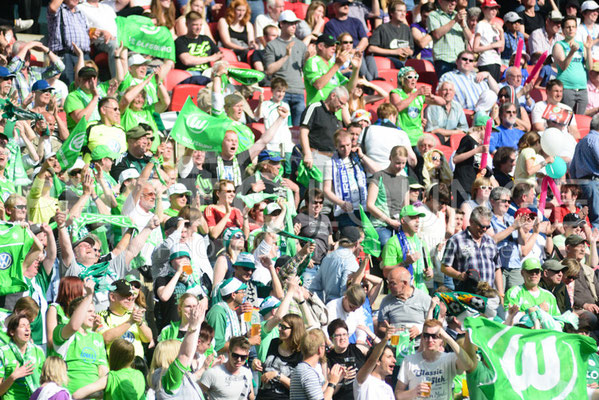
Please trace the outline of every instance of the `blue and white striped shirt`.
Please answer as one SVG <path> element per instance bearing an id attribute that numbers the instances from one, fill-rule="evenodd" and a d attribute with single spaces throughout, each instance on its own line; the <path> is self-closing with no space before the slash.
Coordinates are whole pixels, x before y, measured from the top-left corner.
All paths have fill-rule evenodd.
<path id="1" fill-rule="evenodd" d="M 476 104 L 481 94 L 490 88 L 486 80 L 481 81 L 480 83 L 476 82 L 476 77 L 477 73 L 473 71 L 467 74 L 463 73 L 456 69 L 456 70 L 445 73 L 440 79 L 439 83 L 446 81 L 453 82 L 456 90 L 455 96 L 455 100 L 461 104 L 465 109 L 474 110 Z"/>

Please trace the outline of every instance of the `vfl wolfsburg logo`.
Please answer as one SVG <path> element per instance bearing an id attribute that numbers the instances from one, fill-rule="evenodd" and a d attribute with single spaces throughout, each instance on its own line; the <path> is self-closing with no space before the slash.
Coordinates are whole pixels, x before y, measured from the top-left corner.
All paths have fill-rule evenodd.
<path id="1" fill-rule="evenodd" d="M 575 388 L 578 375 L 578 362 L 575 352 L 570 343 L 566 341 L 560 341 L 560 350 L 556 347 L 557 339 L 556 335 L 547 336 L 540 341 L 529 338 L 523 338 L 523 335 L 510 332 L 511 327 L 507 327 L 492 337 L 488 344 L 489 348 L 499 355 L 498 348 L 508 340 L 507 347 L 499 360 L 502 370 L 515 393 L 522 399 L 547 397 L 553 399 L 570 399 Z"/>
<path id="2" fill-rule="evenodd" d="M 206 128 L 208 124 L 207 120 L 203 119 L 198 115 L 190 115 L 185 119 L 185 123 L 187 127 L 191 132 L 195 134 L 199 134 L 203 132 Z"/>
<path id="3" fill-rule="evenodd" d="M 10 268 L 13 262 L 13 259 L 10 253 L 0 253 L 0 270 L 6 270 Z"/>
<path id="4" fill-rule="evenodd" d="M 153 35 L 158 33 L 160 31 L 160 27 L 147 25 L 143 25 L 138 29 L 143 32 L 149 35 Z"/>
<path id="5" fill-rule="evenodd" d="M 82 132 L 75 137 L 73 139 L 69 144 L 69 149 L 74 152 L 80 152 L 84 144 L 85 137 L 84 132 Z"/>

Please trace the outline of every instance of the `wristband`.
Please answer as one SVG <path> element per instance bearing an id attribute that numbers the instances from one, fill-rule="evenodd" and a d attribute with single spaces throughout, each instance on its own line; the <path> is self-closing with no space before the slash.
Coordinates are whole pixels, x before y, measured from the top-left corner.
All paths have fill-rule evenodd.
<path id="1" fill-rule="evenodd" d="M 333 390 L 336 386 L 336 384 L 329 382 L 327 385 L 328 388 L 333 388 Z"/>
<path id="2" fill-rule="evenodd" d="M 94 202 L 98 200 L 99 198 L 99 196 L 93 197 L 92 195 L 92 199 Z"/>
<path id="3" fill-rule="evenodd" d="M 299 305 L 303 305 L 305 302 L 305 300 L 300 301 L 302 302 L 298 302 Z"/>

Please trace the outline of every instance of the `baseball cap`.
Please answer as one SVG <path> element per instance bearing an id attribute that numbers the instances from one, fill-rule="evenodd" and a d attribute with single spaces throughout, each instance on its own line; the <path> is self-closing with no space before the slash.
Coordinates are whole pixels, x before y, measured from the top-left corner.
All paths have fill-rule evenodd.
<path id="1" fill-rule="evenodd" d="M 114 159 L 118 158 L 118 154 L 114 152 L 106 145 L 100 145 L 96 147 L 95 147 L 91 154 L 91 160 L 100 160 L 104 158 L 109 158 L 114 160 Z"/>
<path id="2" fill-rule="evenodd" d="M 221 296 L 226 296 L 231 294 L 240 290 L 245 290 L 248 286 L 242 282 L 238 279 L 234 277 L 228 279 L 223 282 L 220 288 L 220 292 Z"/>
<path id="3" fill-rule="evenodd" d="M 90 235 L 88 235 L 84 237 L 77 241 L 73 244 L 73 248 L 75 248 L 80 244 L 84 242 L 85 242 L 91 245 L 92 246 L 94 246 L 96 242 L 94 238 Z"/>
<path id="4" fill-rule="evenodd" d="M 264 215 L 270 215 L 274 212 L 278 210 L 281 210 L 281 208 L 278 203 L 273 203 L 275 202 L 267 204 L 267 205 L 264 210 Z"/>
<path id="5" fill-rule="evenodd" d="M 2 66 L 0 66 L 0 78 L 6 78 L 10 77 L 14 78 L 16 75 L 10 72 L 11 71 L 7 68 Z"/>
<path id="6" fill-rule="evenodd" d="M 78 77 L 82 78 L 97 77 L 98 75 L 97 71 L 92 67 L 82 67 L 79 71 L 78 73 Z"/>
<path id="7" fill-rule="evenodd" d="M 555 22 L 560 22 L 563 20 L 563 16 L 560 11 L 556 10 L 552 10 L 548 15 L 547 18 Z"/>
<path id="8" fill-rule="evenodd" d="M 564 9 L 566 9 L 569 7 L 574 7 L 578 10 L 580 10 L 580 4 L 578 0 L 568 0 L 565 5 Z"/>
<path id="9" fill-rule="evenodd" d="M 68 173 L 72 172 L 73 171 L 83 169 L 85 166 L 85 162 L 80 158 L 78 158 L 73 165 L 68 169 Z"/>
<path id="10" fill-rule="evenodd" d="M 169 258 L 169 262 L 175 259 L 185 257 L 191 259 L 190 253 L 184 250 L 180 250 L 177 248 L 173 250 L 175 251 L 171 251 Z"/>
<path id="11" fill-rule="evenodd" d="M 520 208 L 515 212 L 514 217 L 515 218 L 516 218 L 522 215 L 527 215 L 534 218 L 535 216 L 536 218 L 537 214 L 528 208 Z"/>
<path id="12" fill-rule="evenodd" d="M 369 124 L 371 121 L 371 113 L 367 111 L 362 109 L 357 109 L 359 110 L 354 111 L 352 115 L 351 116 L 351 122 L 367 121 Z"/>
<path id="13" fill-rule="evenodd" d="M 538 270 L 542 269 L 540 261 L 538 259 L 528 258 L 523 262 L 521 266 L 522 270 Z"/>
<path id="14" fill-rule="evenodd" d="M 146 131 L 146 130 L 141 127 L 141 126 L 137 125 L 126 132 L 126 138 L 129 139 L 138 139 L 151 134 Z"/>
<path id="15" fill-rule="evenodd" d="M 225 230 L 223 234 L 223 243 L 226 249 L 227 247 L 228 249 L 231 240 L 235 234 L 240 233 L 245 239 L 245 237 L 242 230 L 236 227 L 230 227 Z"/>
<path id="16" fill-rule="evenodd" d="M 581 8 L 581 12 L 590 11 L 599 9 L 599 4 L 593 0 L 588 0 L 583 2 Z"/>
<path id="17" fill-rule="evenodd" d="M 491 8 L 500 7 L 496 0 L 486 0 L 482 3 L 482 7 L 485 8 Z"/>
<path id="18" fill-rule="evenodd" d="M 129 168 L 123 171 L 122 171 L 120 175 L 119 176 L 118 183 L 121 184 L 127 180 L 130 179 L 134 179 L 139 178 L 140 175 L 138 171 L 134 168 Z"/>
<path id="19" fill-rule="evenodd" d="M 412 177 L 408 177 L 408 182 L 410 190 L 411 189 L 424 189 L 424 186 L 418 182 L 418 180 Z"/>
<path id="20" fill-rule="evenodd" d="M 133 54 L 129 56 L 128 61 L 128 66 L 130 67 L 136 65 L 149 64 L 150 60 L 147 59 L 140 54 Z"/>
<path id="21" fill-rule="evenodd" d="M 349 5 L 350 3 L 350 1 L 348 0 L 336 0 L 332 3 L 342 5 L 347 5 L 345 4 Z"/>
<path id="22" fill-rule="evenodd" d="M 35 82 L 32 87 L 32 91 L 39 91 L 54 90 L 54 89 L 47 81 L 42 79 Z"/>
<path id="23" fill-rule="evenodd" d="M 343 228 L 342 227 L 341 232 L 340 241 L 345 241 L 351 243 L 355 243 L 359 241 L 361 237 L 361 233 L 360 229 L 354 226 L 347 226 Z"/>
<path id="24" fill-rule="evenodd" d="M 323 34 L 319 36 L 316 41 L 316 44 L 323 43 L 328 46 L 332 46 L 338 44 L 338 41 L 331 35 Z"/>
<path id="25" fill-rule="evenodd" d="M 490 116 L 489 116 L 483 112 L 476 112 L 474 116 L 473 122 L 473 126 L 477 127 L 482 126 L 486 126 L 487 121 L 490 119 L 492 120 Z M 495 126 L 493 122 L 492 127 L 492 131 L 498 132 L 499 130 Z"/>
<path id="26" fill-rule="evenodd" d="M 285 159 L 279 155 L 281 154 L 267 150 L 263 150 L 259 153 L 258 158 L 258 162 L 267 161 L 279 162 Z"/>
<path id="27" fill-rule="evenodd" d="M 598 72 L 599 72 L 599 62 L 593 62 L 591 69 L 591 71 Z"/>
<path id="28" fill-rule="evenodd" d="M 238 266 L 244 268 L 256 269 L 254 256 L 251 253 L 243 252 L 238 255 L 238 256 L 233 266 Z"/>
<path id="29" fill-rule="evenodd" d="M 284 10 L 280 15 L 278 21 L 281 22 L 287 22 L 291 23 L 300 21 L 292 10 Z"/>
<path id="30" fill-rule="evenodd" d="M 512 11 L 506 13 L 503 19 L 504 19 L 505 22 L 508 22 L 513 23 L 517 21 L 522 21 L 522 19 L 516 12 Z"/>
<path id="31" fill-rule="evenodd" d="M 178 194 L 182 194 L 191 195 L 191 191 L 190 191 L 186 188 L 184 184 L 180 183 L 176 183 L 168 188 L 167 193 L 167 194 L 170 198 L 171 195 Z"/>
<path id="32" fill-rule="evenodd" d="M 554 259 L 549 259 L 544 262 L 542 266 L 543 270 L 548 270 L 558 272 L 568 268 L 562 264 L 558 261 Z"/>
<path id="33" fill-rule="evenodd" d="M 127 274 L 124 279 L 130 284 L 137 283 L 139 284 L 138 290 L 140 288 L 142 283 L 141 280 L 132 274 Z M 134 286 L 133 284 L 132 286 Z"/>
<path id="34" fill-rule="evenodd" d="M 260 314 L 263 316 L 267 314 L 274 309 L 280 306 L 281 302 L 276 298 L 272 296 L 269 296 L 264 299 L 260 305 Z"/>
<path id="35" fill-rule="evenodd" d="M 110 286 L 110 291 L 114 293 L 116 293 L 124 297 L 128 297 L 132 295 L 133 294 L 131 290 L 131 284 L 127 281 L 124 279 L 120 279 L 113 282 L 111 288 Z"/>
<path id="36" fill-rule="evenodd" d="M 578 235 L 570 235 L 566 238 L 565 243 L 565 245 L 570 246 L 576 246 L 582 243 L 588 243 L 588 241 L 582 237 Z"/>
<path id="37" fill-rule="evenodd" d="M 425 214 L 420 211 L 419 211 L 412 205 L 408 205 L 403 207 L 400 213 L 400 219 L 406 217 L 416 217 L 414 216 L 421 217 L 425 217 Z"/>
<path id="38" fill-rule="evenodd" d="M 584 225 L 587 222 L 576 213 L 569 213 L 564 216 L 563 220 L 563 224 L 576 227 Z"/>

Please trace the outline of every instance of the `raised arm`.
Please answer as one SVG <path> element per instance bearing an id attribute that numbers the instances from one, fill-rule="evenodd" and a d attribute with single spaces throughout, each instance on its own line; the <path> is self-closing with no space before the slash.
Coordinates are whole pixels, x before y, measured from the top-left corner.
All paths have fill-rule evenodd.
<path id="1" fill-rule="evenodd" d="M 87 278 L 84 282 L 85 295 L 84 299 L 73 312 L 68 323 L 63 327 L 60 333 L 63 340 L 67 340 L 81 328 L 84 321 L 87 317 L 90 308 L 93 304 L 93 298 L 95 282 L 91 278 Z"/>
<path id="2" fill-rule="evenodd" d="M 388 321 L 383 321 L 385 332 L 385 334 L 381 341 L 375 346 L 370 356 L 359 370 L 356 376 L 357 383 L 362 385 L 374 369 L 376 365 L 384 351 L 388 342 L 395 331 L 395 327 L 389 325 Z"/>
<path id="3" fill-rule="evenodd" d="M 154 72 L 146 77 L 146 79 L 140 83 L 127 90 L 119 102 L 119 107 L 122 114 L 134 99 L 140 94 L 145 87 L 154 77 Z"/>
<path id="4" fill-rule="evenodd" d="M 279 116 L 272 126 L 270 126 L 260 138 L 260 139 L 253 144 L 249 149 L 250 159 L 254 160 L 258 155 L 274 137 L 276 133 L 283 124 L 287 122 L 289 111 L 284 107 L 278 107 L 277 111 L 278 111 Z"/>
<path id="5" fill-rule="evenodd" d="M 158 216 L 153 216 L 139 234 L 133 238 L 130 242 L 125 254 L 125 261 L 127 265 L 139 254 L 146 242 L 152 231 L 161 225 Z"/>

